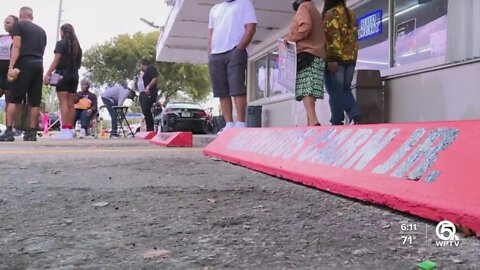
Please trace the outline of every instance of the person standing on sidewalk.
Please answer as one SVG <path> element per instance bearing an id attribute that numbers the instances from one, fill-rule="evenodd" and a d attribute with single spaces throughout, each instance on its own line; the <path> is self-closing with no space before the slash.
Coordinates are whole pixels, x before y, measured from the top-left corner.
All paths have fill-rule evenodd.
<path id="1" fill-rule="evenodd" d="M 147 131 L 154 131 L 154 121 L 152 113 L 152 108 L 157 100 L 158 94 L 158 90 L 157 83 L 159 74 L 157 68 L 153 65 L 146 59 L 142 59 L 140 63 L 141 74 L 139 80 L 140 83 L 138 89 L 140 93 L 139 98 L 140 103 L 144 117 Z"/>
<path id="2" fill-rule="evenodd" d="M 73 132 L 75 113 L 74 103 L 79 81 L 79 76 L 78 71 L 81 66 L 82 56 L 82 50 L 72 25 L 68 24 L 61 25 L 61 40 L 57 42 L 54 52 L 55 56 L 48 71 L 46 73 L 44 77 L 44 83 L 48 84 L 53 72 L 63 77 L 58 82 L 56 86 L 57 95 L 59 99 L 61 116 L 62 122 L 61 131 L 59 134 L 52 136 L 52 139 L 74 139 L 74 130 Z"/>
<path id="3" fill-rule="evenodd" d="M 127 98 L 133 99 L 136 95 L 134 91 L 123 86 L 119 84 L 114 85 L 105 89 L 105 90 L 101 95 L 102 100 L 108 111 L 110 115 L 111 119 L 111 124 L 112 128 L 111 130 L 110 137 L 115 138 L 119 137 L 117 128 L 118 130 L 117 111 L 112 107 L 117 106 L 122 106 L 124 102 Z"/>
<path id="4" fill-rule="evenodd" d="M 23 138 L 26 141 L 37 141 L 36 132 L 38 123 L 42 93 L 43 59 L 45 49 L 47 41 L 46 33 L 41 27 L 33 23 L 33 10 L 28 7 L 21 7 L 19 17 L 19 22 L 15 23 L 12 30 L 13 40 L 13 44 L 9 66 L 8 75 L 13 82 L 11 86 L 11 100 L 7 113 L 7 129 L 0 137 L 0 141 L 14 141 L 13 123 L 17 110 L 17 104 L 21 104 L 26 94 L 28 104 L 30 107 L 30 129 L 25 132 Z"/>
<path id="5" fill-rule="evenodd" d="M 246 95 L 246 88 L 245 77 L 248 59 L 247 48 L 251 41 L 256 31 L 257 20 L 254 7 L 250 0 L 226 0 L 221 3 L 217 4 L 210 9 L 207 43 L 208 43 L 209 67 L 209 73 L 213 89 L 214 97 L 220 98 L 220 104 L 226 123 L 225 129 L 236 127 L 245 127 L 245 113 L 247 104 Z M 232 106 L 232 96 L 234 99 L 237 115 L 237 122 L 233 123 Z"/>
<path id="6" fill-rule="evenodd" d="M 332 125 L 344 125 L 344 112 L 347 112 L 351 124 L 357 124 L 360 118 L 360 112 L 358 106 L 351 89 L 358 53 L 358 34 L 356 24 L 356 18 L 354 12 L 346 7 L 345 0 L 325 0 L 324 8 L 322 13 L 324 22 L 327 42 L 326 50 L 327 52 L 327 69 L 325 73 L 325 77 L 326 89 L 329 95 L 329 101 L 331 113 L 331 121 Z"/>
<path id="7" fill-rule="evenodd" d="M 296 43 L 297 51 L 297 73 L 295 91 L 295 97 L 297 101 L 303 101 L 307 114 L 307 126 L 319 126 L 320 124 L 316 115 L 315 104 L 317 99 L 323 99 L 324 95 L 324 82 L 325 60 L 326 53 L 325 50 L 325 33 L 321 14 L 310 0 L 293 0 L 292 6 L 296 14 L 292 22 L 289 34 L 283 39 L 288 47 L 288 42 L 292 42 Z"/>
<path id="8" fill-rule="evenodd" d="M 0 97 L 5 95 L 5 101 L 6 105 L 5 108 L 5 112 L 9 111 L 8 110 L 8 106 L 10 102 L 10 90 L 11 84 L 8 80 L 7 76 L 10 59 L 11 55 L 11 51 L 13 44 L 13 39 L 12 32 L 14 23 L 18 22 L 18 17 L 11 15 L 4 19 L 4 28 L 8 35 L 0 35 Z"/>

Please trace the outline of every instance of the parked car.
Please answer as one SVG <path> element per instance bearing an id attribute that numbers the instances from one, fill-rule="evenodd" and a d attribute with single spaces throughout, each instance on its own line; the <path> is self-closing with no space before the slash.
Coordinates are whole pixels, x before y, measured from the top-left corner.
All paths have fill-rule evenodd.
<path id="1" fill-rule="evenodd" d="M 194 133 L 212 133 L 208 127 L 209 120 L 211 117 L 202 107 L 200 104 L 191 102 L 174 102 L 168 104 L 165 109 L 161 114 L 161 131 L 164 132 L 190 131 Z"/>

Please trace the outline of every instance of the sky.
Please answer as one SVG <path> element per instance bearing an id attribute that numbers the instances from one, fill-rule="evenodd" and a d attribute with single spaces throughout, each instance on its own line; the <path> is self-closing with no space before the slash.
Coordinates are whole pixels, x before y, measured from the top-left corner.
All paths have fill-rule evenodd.
<path id="1" fill-rule="evenodd" d="M 156 31 L 157 30 L 139 20 L 144 18 L 155 23 L 157 25 L 163 26 L 169 14 L 169 10 L 163 0 L 138 0 L 134 1 L 118 0 L 63 0 L 62 17 L 61 23 L 69 23 L 73 25 L 83 50 L 85 51 L 96 44 L 101 44 L 120 34 L 132 34 L 139 31 L 144 32 Z M 53 52 L 56 40 L 59 0 L 2 0 L 0 17 L 3 23 L 4 18 L 11 14 L 18 16 L 18 11 L 23 6 L 28 6 L 32 8 L 34 12 L 34 22 L 40 26 L 46 31 L 48 40 L 44 59 L 45 67 L 48 68 L 54 56 Z M 2 26 L 0 31 L 1 35 L 5 32 Z"/>
<path id="2" fill-rule="evenodd" d="M 138 0 L 134 1 L 120 0 L 63 0 L 61 23 L 69 23 L 73 25 L 82 48 L 84 52 L 96 44 L 102 44 L 114 37 L 120 34 L 132 34 L 139 31 L 147 33 L 153 31 L 159 31 L 139 20 L 142 18 L 153 22 L 157 25 L 162 26 L 166 23 L 170 10 L 166 5 L 164 0 Z M 4 34 L 3 23 L 4 18 L 11 14 L 18 16 L 19 9 L 24 6 L 28 6 L 32 8 L 34 13 L 34 22 L 43 28 L 47 34 L 47 45 L 44 58 L 44 68 L 48 69 L 53 59 L 54 55 L 53 51 L 55 46 L 56 40 L 59 0 L 2 0 L 1 7 L 0 17 L 2 21 L 2 27 L 0 27 L 0 34 Z M 214 112 L 218 113 L 218 103 L 211 99 L 202 105 L 206 107 L 215 107 Z M 81 77 L 84 69 L 80 69 L 80 75 Z"/>

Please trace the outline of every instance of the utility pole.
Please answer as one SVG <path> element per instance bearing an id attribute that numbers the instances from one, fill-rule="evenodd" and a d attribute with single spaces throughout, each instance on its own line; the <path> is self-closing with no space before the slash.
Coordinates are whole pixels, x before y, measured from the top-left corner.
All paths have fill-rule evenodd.
<path id="1" fill-rule="evenodd" d="M 56 41 L 59 41 L 60 39 L 60 29 L 62 20 L 63 6 L 63 0 L 59 0 L 58 18 L 57 22 Z M 55 101 L 56 91 L 51 90 L 49 100 L 50 106 L 50 110 L 53 112 L 55 104 Z"/>
<path id="2" fill-rule="evenodd" d="M 59 0 L 59 6 L 58 15 L 57 28 L 56 41 L 60 40 L 60 34 L 61 20 L 63 9 L 62 10 L 63 4 L 63 0 Z"/>

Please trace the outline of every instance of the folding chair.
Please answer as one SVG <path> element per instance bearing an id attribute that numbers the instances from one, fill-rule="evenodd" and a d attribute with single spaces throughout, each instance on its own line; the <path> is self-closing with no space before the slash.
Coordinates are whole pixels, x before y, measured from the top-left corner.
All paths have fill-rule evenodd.
<path id="1" fill-rule="evenodd" d="M 127 113 L 129 107 L 127 106 L 113 106 L 113 109 L 116 111 L 117 115 L 117 121 L 119 124 L 120 129 L 122 132 L 125 138 L 127 138 L 127 133 L 126 135 L 124 125 L 125 123 L 132 136 L 135 137 L 134 133 L 131 128 L 126 117 L 126 113 Z"/>

